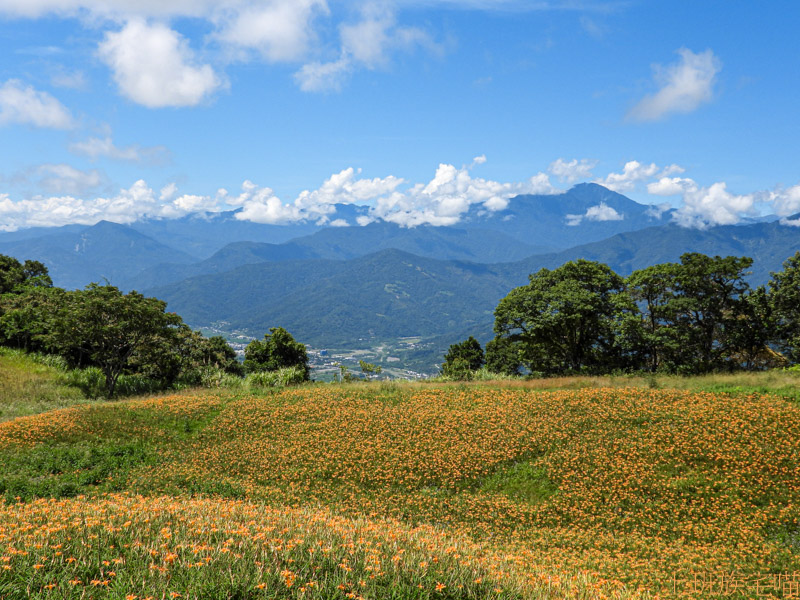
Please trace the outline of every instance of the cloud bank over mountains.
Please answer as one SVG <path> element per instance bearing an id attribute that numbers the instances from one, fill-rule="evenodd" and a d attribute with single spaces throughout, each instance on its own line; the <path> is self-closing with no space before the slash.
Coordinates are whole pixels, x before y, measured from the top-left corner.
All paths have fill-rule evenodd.
<path id="1" fill-rule="evenodd" d="M 147 218 L 177 218 L 196 213 L 211 213 L 237 209 L 236 219 L 264 224 L 283 225 L 305 221 L 336 226 L 354 225 L 336 216 L 336 205 L 359 205 L 367 207 L 366 213 L 358 217 L 357 224 L 363 226 L 379 219 L 407 227 L 424 225 L 443 226 L 456 225 L 474 206 L 481 212 L 491 213 L 504 210 L 512 197 L 526 194 L 557 195 L 566 190 L 553 184 L 551 177 L 574 184 L 577 172 L 586 180 L 598 161 L 583 159 L 558 159 L 551 164 L 548 173 L 540 172 L 523 182 L 501 182 L 475 176 L 473 172 L 487 161 L 480 155 L 469 165 L 440 164 L 431 180 L 425 183 L 413 183 L 394 175 L 372 178 L 361 177 L 360 171 L 350 167 L 332 175 L 317 189 L 302 191 L 292 202 L 285 202 L 271 189 L 246 180 L 237 194 L 221 189 L 212 195 L 180 194 L 177 184 L 169 184 L 157 193 L 142 179 L 113 195 L 80 199 L 80 192 L 102 184 L 102 175 L 96 170 L 83 172 L 65 165 L 43 165 L 36 173 L 56 195 L 14 200 L 7 194 L 0 194 L 0 229 L 9 231 L 34 226 L 57 226 L 76 223 L 89 225 L 101 220 L 130 223 Z M 662 201 L 653 203 L 653 214 L 660 214 L 670 205 L 663 203 L 663 197 L 681 197 L 682 203 L 672 215 L 676 223 L 685 227 L 704 228 L 709 226 L 736 224 L 761 210 L 769 210 L 784 218 L 800 212 L 800 186 L 741 195 L 730 192 L 723 181 L 703 187 L 690 178 L 673 176 L 685 172 L 679 165 L 661 166 L 630 161 L 620 170 L 593 181 L 621 193 L 643 190 Z M 579 215 L 567 214 L 564 222 L 576 227 L 585 221 L 623 220 L 626 216 L 602 202 Z M 784 219 L 787 225 L 800 224 Z"/>

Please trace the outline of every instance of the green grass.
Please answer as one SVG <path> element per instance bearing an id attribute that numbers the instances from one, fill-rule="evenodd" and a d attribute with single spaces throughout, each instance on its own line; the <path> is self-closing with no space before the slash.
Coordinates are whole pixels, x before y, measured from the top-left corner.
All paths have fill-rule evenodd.
<path id="1" fill-rule="evenodd" d="M 0 347 L 0 422 L 83 403 L 90 402 L 81 391 L 64 383 L 62 370 L 55 366 L 44 364 L 21 352 Z"/>
<path id="2" fill-rule="evenodd" d="M 480 487 L 481 491 L 488 493 L 499 493 L 515 500 L 535 504 L 545 500 L 558 492 L 557 486 L 548 478 L 546 468 L 534 460 L 517 462 L 507 467 L 501 469 L 483 480 Z"/>
<path id="3" fill-rule="evenodd" d="M 718 393 L 736 396 L 744 396 L 756 394 L 770 394 L 787 400 L 800 402 L 800 370 L 795 368 L 755 372 L 720 373 L 692 376 L 666 375 L 662 374 L 644 375 L 640 374 L 595 376 L 573 376 L 526 379 L 522 378 L 512 379 L 503 378 L 460 382 L 467 385 L 515 387 L 547 391 L 560 390 L 573 390 L 591 388 L 627 388 L 672 389 Z"/>

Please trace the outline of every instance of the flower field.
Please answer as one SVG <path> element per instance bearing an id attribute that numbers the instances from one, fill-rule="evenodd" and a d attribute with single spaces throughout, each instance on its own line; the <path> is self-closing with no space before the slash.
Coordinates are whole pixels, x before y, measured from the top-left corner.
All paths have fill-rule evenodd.
<path id="1" fill-rule="evenodd" d="M 771 396 L 716 394 L 680 390 L 594 389 L 543 392 L 510 387 L 356 386 L 312 386 L 259 396 L 226 394 L 181 394 L 145 400 L 78 407 L 0 424 L 0 456 L 9 472 L 0 484 L 7 501 L 0 511 L 0 597 L 11 597 L 25 579 L 33 581 L 24 593 L 39 597 L 149 597 L 308 598 L 663 597 L 754 597 L 746 585 L 713 593 L 685 583 L 720 572 L 747 582 L 767 575 L 785 582 L 758 595 L 792 598 L 791 578 L 800 570 L 800 407 Z"/>

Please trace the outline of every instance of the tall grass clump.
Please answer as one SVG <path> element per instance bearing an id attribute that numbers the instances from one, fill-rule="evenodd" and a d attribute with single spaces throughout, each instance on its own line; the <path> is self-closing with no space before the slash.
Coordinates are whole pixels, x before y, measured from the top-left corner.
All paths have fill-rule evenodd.
<path id="1" fill-rule="evenodd" d="M 305 371 L 299 367 L 287 367 L 274 371 L 265 371 L 250 373 L 245 379 L 245 386 L 250 389 L 266 388 L 273 387 L 283 387 L 302 384 L 305 380 Z"/>

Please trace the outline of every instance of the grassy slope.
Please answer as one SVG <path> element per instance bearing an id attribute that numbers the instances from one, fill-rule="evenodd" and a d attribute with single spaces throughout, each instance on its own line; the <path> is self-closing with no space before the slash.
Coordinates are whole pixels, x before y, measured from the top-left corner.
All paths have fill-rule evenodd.
<path id="1" fill-rule="evenodd" d="M 794 375 L 776 374 L 772 376 L 677 380 L 672 384 L 719 388 L 727 394 L 649 389 L 652 379 L 602 381 L 640 385 L 639 389 L 588 388 L 569 391 L 545 391 L 481 385 L 459 386 L 404 385 L 318 386 L 257 397 L 227 393 L 184 394 L 153 399 L 88 405 L 0 424 L 0 461 L 5 465 L 0 486 L 7 499 L 88 494 L 94 499 L 71 499 L 56 506 L 34 503 L 0 513 L 7 537 L 0 536 L 0 563 L 4 543 L 29 548 L 35 541 L 27 534 L 57 514 L 68 520 L 81 512 L 114 513 L 112 523 L 94 523 L 95 531 L 130 531 L 105 540 L 94 557 L 94 545 L 74 545 L 88 533 L 73 524 L 70 533 L 39 531 L 37 543 L 66 544 L 77 561 L 66 565 L 52 553 L 4 554 L 12 570 L 0 572 L 2 593 L 35 574 L 42 598 L 53 581 L 75 598 L 85 591 L 98 597 L 123 597 L 153 591 L 223 597 L 386 597 L 388 588 L 405 590 L 396 597 L 488 597 L 497 586 L 499 597 L 546 597 L 547 586 L 558 585 L 588 597 L 617 594 L 616 579 L 669 594 L 672 574 L 724 570 L 748 574 L 800 570 L 800 410 L 794 402 L 741 393 L 747 388 L 768 386 L 790 392 Z M 265 559 L 265 539 L 303 539 L 317 544 L 321 535 L 306 520 L 310 507 L 319 507 L 349 519 L 364 519 L 366 528 L 389 528 L 417 559 L 387 578 L 376 578 L 364 553 L 348 568 L 290 557 Z M 448 561 L 445 542 L 432 543 L 423 559 L 416 543 L 435 530 L 414 533 L 415 525 L 436 524 L 462 551 L 465 567 L 433 572 L 420 564 L 444 564 Z M 230 567 L 237 577 L 209 576 L 193 570 L 186 549 L 201 546 L 224 569 Z M 231 514 L 217 523 L 218 537 L 195 523 L 216 519 L 213 504 L 185 504 L 195 495 L 232 498 Z M 270 533 L 247 525 L 269 513 L 265 506 L 292 506 L 291 523 Z M 284 570 L 311 580 L 322 569 L 321 589 L 279 586 Z M 176 528 L 172 563 L 157 533 L 169 525 Z M 112 582 L 102 561 L 122 558 L 122 564 Z M 491 589 L 482 587 L 467 575 L 483 571 L 493 583 Z M 589 576 L 571 582 L 569 577 L 582 569 L 597 572 L 606 585 Z M 548 383 L 578 388 L 598 383 L 583 379 Z M 226 555 L 235 546 L 246 561 L 232 565 Z M 150 499 L 100 494 L 146 492 Z M 160 553 L 148 563 L 139 551 L 142 547 Z M 151 526 L 135 516 L 142 513 L 158 515 Z M 135 540 L 140 549 L 112 551 Z M 348 542 L 325 540 L 346 553 Z M 496 561 L 501 550 L 509 564 L 501 568 Z M 378 553 L 391 565 L 385 546 Z"/>
<path id="2" fill-rule="evenodd" d="M 6 349 L 0 348 L 0 422 L 82 403 L 87 401 L 79 390 L 60 383 L 58 369 L 36 362 L 22 353 Z"/>

